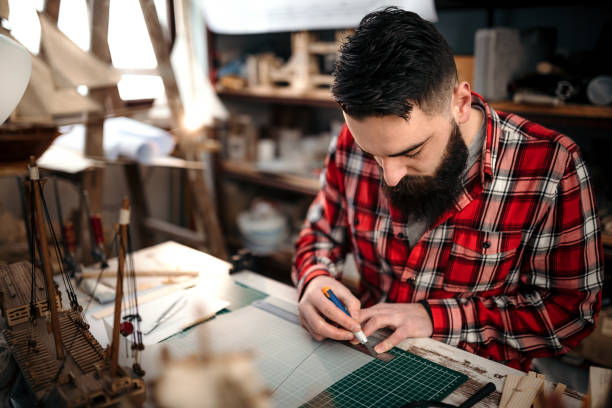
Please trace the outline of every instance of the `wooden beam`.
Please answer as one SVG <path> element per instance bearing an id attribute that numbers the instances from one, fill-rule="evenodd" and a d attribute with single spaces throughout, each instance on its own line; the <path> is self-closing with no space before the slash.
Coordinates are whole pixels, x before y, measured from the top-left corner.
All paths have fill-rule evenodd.
<path id="1" fill-rule="evenodd" d="M 110 61 L 110 53 L 108 49 L 107 34 L 108 34 L 109 4 L 109 0 L 97 0 L 91 2 L 91 53 L 106 62 Z M 86 156 L 95 157 L 104 157 L 103 142 L 103 137 L 104 113 L 94 113 L 88 116 L 86 127 L 85 147 L 84 152 Z M 104 169 L 101 168 L 95 168 L 84 177 L 84 188 L 88 194 L 91 213 L 93 214 L 101 212 L 103 204 Z M 95 90 L 91 89 L 89 96 L 103 107 L 103 112 L 105 111 L 106 92 L 103 90 Z"/>
<path id="2" fill-rule="evenodd" d="M 8 0 L 0 0 L 0 20 L 9 18 L 10 11 L 9 7 Z"/>
<path id="3" fill-rule="evenodd" d="M 187 170 L 187 176 L 191 186 L 194 200 L 195 207 L 194 211 L 201 219 L 207 238 L 207 247 L 211 254 L 219 258 L 227 260 L 228 256 L 224 238 L 221 229 L 218 215 L 210 196 L 206 183 L 203 176 L 203 172 L 199 170 Z"/>
<path id="4" fill-rule="evenodd" d="M 143 219 L 143 226 L 149 230 L 164 234 L 181 242 L 196 247 L 202 247 L 206 242 L 205 237 L 200 233 L 184 228 L 162 220 L 150 218 Z"/>
<path id="5" fill-rule="evenodd" d="M 144 224 L 144 220 L 149 218 L 150 214 L 149 207 L 147 202 L 139 166 L 137 163 L 128 163 L 123 166 L 132 202 L 133 212 L 133 223 L 138 230 L 141 245 L 144 247 L 152 246 L 153 242 L 152 236 L 148 232 Z"/>
<path id="6" fill-rule="evenodd" d="M 155 5 L 154 0 L 140 0 L 140 2 L 150 39 L 157 59 L 158 69 L 164 85 L 168 105 L 175 122 L 175 127 L 180 127 L 183 119 L 184 113 L 183 107 L 181 102 L 180 95 L 171 64 L 169 51 L 158 16 Z"/>
<path id="7" fill-rule="evenodd" d="M 43 10 L 53 21 L 57 23 L 59 15 L 60 4 L 60 0 L 46 0 L 44 6 Z"/>
<path id="8" fill-rule="evenodd" d="M 179 91 L 171 64 L 169 51 L 167 45 L 153 0 L 140 0 L 142 10 L 157 61 L 158 67 L 164 86 L 168 103 L 177 129 L 181 129 L 184 113 Z M 195 208 L 196 222 L 199 231 L 205 231 L 207 239 L 207 246 L 210 253 L 223 259 L 227 259 L 227 253 L 218 218 L 201 170 L 187 170 L 187 177 L 193 192 Z M 190 159 L 184 152 L 185 158 Z"/>

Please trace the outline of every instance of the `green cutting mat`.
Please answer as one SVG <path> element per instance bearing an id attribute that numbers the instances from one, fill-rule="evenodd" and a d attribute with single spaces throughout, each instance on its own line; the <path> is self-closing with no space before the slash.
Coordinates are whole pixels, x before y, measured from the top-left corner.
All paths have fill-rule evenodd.
<path id="1" fill-rule="evenodd" d="M 468 377 L 461 373 L 447 368 L 410 353 L 394 347 L 390 352 L 397 357 L 388 363 L 375 359 L 348 375 L 325 390 L 301 407 L 400 407 L 409 402 L 423 400 L 433 400 L 440 401 L 466 381 Z"/>

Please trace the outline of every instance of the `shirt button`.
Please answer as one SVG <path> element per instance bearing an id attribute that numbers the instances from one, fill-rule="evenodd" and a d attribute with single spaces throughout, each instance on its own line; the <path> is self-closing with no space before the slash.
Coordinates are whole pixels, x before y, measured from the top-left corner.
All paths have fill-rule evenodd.
<path id="1" fill-rule="evenodd" d="M 484 242 L 483 242 L 482 246 L 485 250 L 486 249 L 490 248 L 491 245 L 490 242 L 486 241 Z"/>
<path id="2" fill-rule="evenodd" d="M 354 220 L 354 224 L 356 227 L 359 223 L 359 219 L 356 217 Z"/>

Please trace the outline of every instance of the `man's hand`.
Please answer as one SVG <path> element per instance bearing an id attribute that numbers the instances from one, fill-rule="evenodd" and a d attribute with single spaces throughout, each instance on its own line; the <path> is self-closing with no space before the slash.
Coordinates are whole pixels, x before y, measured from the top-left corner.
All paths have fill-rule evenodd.
<path id="1" fill-rule="evenodd" d="M 366 336 L 369 336 L 379 329 L 389 327 L 395 330 L 393 334 L 381 342 L 374 348 L 377 353 L 382 353 L 388 351 L 406 338 L 423 337 L 431 337 L 433 330 L 433 325 L 428 313 L 423 305 L 419 303 L 380 303 L 368 308 L 362 309 L 360 313 L 359 320 L 363 325 L 363 331 Z"/>
<path id="2" fill-rule="evenodd" d="M 315 340 L 320 341 L 326 338 L 338 340 L 350 340 L 354 338 L 353 332 L 361 330 L 361 326 L 358 322 L 360 311 L 360 302 L 347 288 L 335 279 L 327 276 L 319 276 L 309 282 L 301 299 L 298 305 L 300 324 L 312 335 Z M 323 294 L 321 289 L 328 285 L 336 295 L 343 303 L 353 318 L 349 317 L 333 303 Z M 328 321 L 336 323 L 343 328 L 336 327 Z"/>

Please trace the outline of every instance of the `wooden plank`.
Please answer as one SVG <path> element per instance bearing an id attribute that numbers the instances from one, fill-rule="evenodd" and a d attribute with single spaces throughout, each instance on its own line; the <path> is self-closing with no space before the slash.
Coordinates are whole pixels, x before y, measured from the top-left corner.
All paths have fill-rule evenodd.
<path id="1" fill-rule="evenodd" d="M 513 375 L 508 375 L 505 381 L 504 386 L 499 405 L 500 408 L 506 407 L 516 388 L 519 382 L 520 377 Z"/>
<path id="2" fill-rule="evenodd" d="M 551 399 L 559 401 L 561 401 L 562 396 L 566 389 L 566 385 L 562 383 L 558 383 L 553 391 L 551 395 Z"/>
<path id="3" fill-rule="evenodd" d="M 544 379 L 535 375 L 519 376 L 507 376 L 499 407 L 502 408 L 529 408 L 540 391 L 544 383 Z"/>
<path id="4" fill-rule="evenodd" d="M 609 407 L 608 403 L 612 402 L 608 399 L 612 397 L 612 369 L 610 369 L 599 367 L 591 366 L 589 374 L 589 393 L 591 400 L 590 408 L 602 408 Z"/>

